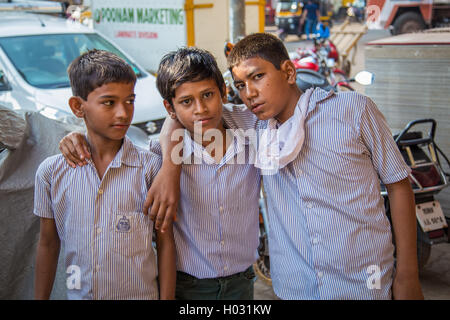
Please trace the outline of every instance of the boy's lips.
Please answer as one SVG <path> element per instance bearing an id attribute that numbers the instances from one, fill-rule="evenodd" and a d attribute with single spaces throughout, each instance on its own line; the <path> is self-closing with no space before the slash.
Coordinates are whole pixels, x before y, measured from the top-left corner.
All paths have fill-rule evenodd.
<path id="1" fill-rule="evenodd" d="M 125 124 L 119 123 L 117 124 L 113 124 L 112 126 L 113 128 L 122 129 L 127 128 L 131 125 L 129 124 Z"/>
<path id="2" fill-rule="evenodd" d="M 260 103 L 256 104 L 252 104 L 251 107 L 251 111 L 256 114 L 256 113 L 260 113 L 258 112 L 262 111 L 262 107 L 264 106 L 264 103 Z"/>
<path id="3" fill-rule="evenodd" d="M 200 124 L 206 124 L 210 122 L 213 118 L 211 117 L 210 118 L 206 118 L 200 119 L 197 121 L 202 123 Z"/>

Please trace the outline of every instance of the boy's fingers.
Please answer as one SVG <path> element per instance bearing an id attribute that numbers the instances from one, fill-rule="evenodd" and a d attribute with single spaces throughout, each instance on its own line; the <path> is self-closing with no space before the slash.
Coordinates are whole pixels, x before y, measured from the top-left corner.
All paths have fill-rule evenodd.
<path id="1" fill-rule="evenodd" d="M 70 166 L 75 167 L 76 167 L 78 162 L 76 158 L 73 155 L 68 149 L 66 146 L 62 145 L 60 146 L 60 150 L 64 157 L 66 161 Z"/>
<path id="2" fill-rule="evenodd" d="M 84 145 L 85 157 L 86 158 L 91 158 L 90 150 L 89 149 L 87 145 Z"/>
<path id="3" fill-rule="evenodd" d="M 163 203 L 161 203 L 159 207 L 159 208 L 155 223 L 155 228 L 158 230 L 161 226 L 164 220 L 165 215 L 167 206 Z M 164 232 L 164 230 L 161 231 Z"/>
<path id="4" fill-rule="evenodd" d="M 169 226 L 173 221 L 176 221 L 176 209 L 174 212 L 174 208 L 173 206 L 169 206 L 166 210 L 166 214 L 161 228 L 161 232 L 165 232 Z"/>
<path id="5" fill-rule="evenodd" d="M 155 200 L 151 206 L 150 213 L 150 219 L 154 221 L 157 216 L 158 211 L 159 209 L 160 203 L 156 201 Z"/>
<path id="6" fill-rule="evenodd" d="M 73 144 L 73 140 L 64 138 L 59 144 L 59 148 L 62 153 L 65 157 L 67 159 L 69 159 L 74 163 L 80 166 L 87 164 L 88 163 L 84 160 L 80 159 L 79 154 L 79 152 Z"/>
<path id="7" fill-rule="evenodd" d="M 148 215 L 149 214 L 149 210 L 152 205 L 153 201 L 153 197 L 152 193 L 148 192 L 145 200 L 144 203 L 143 211 L 144 215 Z M 150 215 L 150 219 L 152 220 L 155 218 Z"/>

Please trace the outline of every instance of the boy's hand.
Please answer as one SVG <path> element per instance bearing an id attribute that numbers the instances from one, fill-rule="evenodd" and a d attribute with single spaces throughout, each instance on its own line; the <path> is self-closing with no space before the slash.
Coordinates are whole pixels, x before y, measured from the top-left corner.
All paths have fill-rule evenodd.
<path id="1" fill-rule="evenodd" d="M 91 158 L 91 155 L 85 137 L 82 133 L 76 132 L 72 132 L 65 136 L 59 143 L 59 148 L 61 152 L 70 166 L 74 168 L 78 165 L 78 166 L 82 166 L 87 164 L 86 158 Z"/>
<path id="2" fill-rule="evenodd" d="M 180 180 L 181 168 L 180 166 L 174 167 L 167 163 L 161 167 L 147 194 L 144 204 L 144 214 L 148 214 L 151 206 L 150 217 L 151 220 L 155 221 L 155 229 L 158 230 L 161 226 L 161 232 L 165 232 L 169 226 L 171 226 L 173 221 L 176 221 L 176 216 L 180 194 Z"/>
<path id="3" fill-rule="evenodd" d="M 394 278 L 392 290 L 393 292 L 393 300 L 423 300 L 424 298 L 418 276 L 417 274 L 409 276 L 396 274 Z"/>

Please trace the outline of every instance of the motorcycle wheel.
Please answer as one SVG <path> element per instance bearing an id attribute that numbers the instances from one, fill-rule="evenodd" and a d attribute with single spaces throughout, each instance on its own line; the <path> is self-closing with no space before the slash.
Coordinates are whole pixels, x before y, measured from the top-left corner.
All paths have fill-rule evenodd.
<path id="1" fill-rule="evenodd" d="M 256 274 L 262 281 L 268 285 L 272 286 L 272 282 L 270 274 L 270 260 L 269 256 L 262 255 L 264 256 L 260 256 L 254 264 L 253 267 Z"/>
<path id="2" fill-rule="evenodd" d="M 427 242 L 427 236 L 422 230 L 420 226 L 418 226 L 417 237 L 417 256 L 418 262 L 419 272 L 422 271 L 422 270 L 428 261 L 431 253 L 431 244 Z"/>
<path id="3" fill-rule="evenodd" d="M 260 239 L 259 237 L 260 243 L 258 249 L 258 258 L 253 265 L 254 270 L 257 276 L 265 283 L 271 287 L 272 283 L 270 272 L 270 259 L 267 246 L 268 244 L 267 234 L 263 223 L 260 223 Z"/>

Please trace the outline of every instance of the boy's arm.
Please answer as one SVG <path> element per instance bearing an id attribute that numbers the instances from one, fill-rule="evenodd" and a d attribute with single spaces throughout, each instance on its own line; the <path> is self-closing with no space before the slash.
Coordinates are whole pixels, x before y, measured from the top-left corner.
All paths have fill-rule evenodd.
<path id="1" fill-rule="evenodd" d="M 34 298 L 40 300 L 49 299 L 53 286 L 60 249 L 60 240 L 58 236 L 54 219 L 44 218 L 40 218 L 40 236 L 37 248 L 37 253 L 35 271 L 35 281 Z"/>
<path id="2" fill-rule="evenodd" d="M 181 140 L 171 141 L 172 134 L 175 130 L 183 128 L 179 122 L 167 117 L 162 128 L 160 135 L 160 142 L 163 161 L 161 168 L 152 183 L 145 199 L 143 213 L 147 214 L 150 207 L 150 218 L 155 221 L 155 229 L 165 232 L 176 218 L 176 216 L 180 194 L 181 163 L 173 162 L 172 152 L 176 145 L 183 142 Z"/>
<path id="3" fill-rule="evenodd" d="M 382 182 L 386 185 L 391 209 L 391 215 L 397 255 L 396 268 L 393 285 L 393 299 L 423 299 L 418 276 L 418 271 L 416 234 L 417 230 L 416 224 L 414 195 L 408 177 L 410 169 L 405 162 L 393 138 L 385 118 L 371 99 L 367 97 L 364 111 L 361 116 L 360 127 L 361 137 L 369 152 L 372 163 Z"/>
<path id="4" fill-rule="evenodd" d="M 62 139 L 59 143 L 59 148 L 61 152 L 70 166 L 74 168 L 78 165 L 79 166 L 87 165 L 86 158 L 91 158 L 91 156 L 87 142 L 83 133 L 77 132 L 71 132 Z"/>
<path id="5" fill-rule="evenodd" d="M 417 255 L 416 230 L 416 220 L 414 195 L 408 177 L 398 182 L 386 185 L 390 204 L 392 221 L 395 239 L 396 251 L 396 268 L 393 285 L 393 298 L 397 300 L 402 299 L 424 299 L 419 280 Z"/>
<path id="6" fill-rule="evenodd" d="M 164 233 L 157 230 L 156 235 L 157 235 L 156 239 L 158 260 L 158 271 L 160 300 L 171 300 L 175 299 L 176 277 L 176 255 L 174 238 L 173 231 L 173 226 L 171 222 L 169 222 Z"/>

